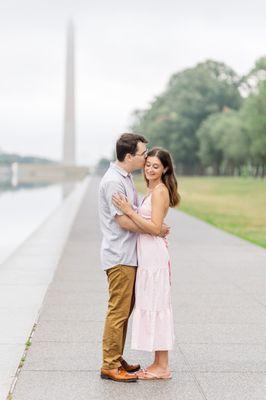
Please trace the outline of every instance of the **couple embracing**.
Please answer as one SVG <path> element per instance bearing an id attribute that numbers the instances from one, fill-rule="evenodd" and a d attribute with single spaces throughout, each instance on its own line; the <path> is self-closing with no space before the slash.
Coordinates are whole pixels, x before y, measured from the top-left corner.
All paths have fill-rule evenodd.
<path id="1" fill-rule="evenodd" d="M 109 300 L 103 336 L 103 362 L 101 370 L 101 378 L 123 382 L 133 382 L 139 379 L 171 379 L 171 374 L 168 363 L 168 351 L 172 349 L 174 338 L 170 288 L 171 284 L 171 269 L 166 237 L 170 229 L 164 222 L 168 209 L 177 205 L 180 199 L 177 189 L 177 183 L 175 178 L 171 156 L 167 150 L 160 148 L 154 148 L 148 152 L 146 146 L 148 141 L 141 135 L 125 133 L 116 142 L 116 161 L 111 164 L 101 181 L 99 191 L 99 213 L 101 229 L 103 236 L 101 251 L 101 264 L 107 275 L 109 290 Z M 141 370 L 139 364 L 131 365 L 123 358 L 123 354 L 127 331 L 128 320 L 132 312 L 132 332 L 131 349 L 155 352 L 154 363 Z M 144 168 L 144 175 L 147 186 L 147 193 L 140 205 L 131 172 Z"/>

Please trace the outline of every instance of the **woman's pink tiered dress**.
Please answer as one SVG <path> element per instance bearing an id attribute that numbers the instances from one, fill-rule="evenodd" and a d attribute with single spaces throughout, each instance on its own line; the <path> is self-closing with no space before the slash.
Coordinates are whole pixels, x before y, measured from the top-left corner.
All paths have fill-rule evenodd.
<path id="1" fill-rule="evenodd" d="M 164 350 L 171 350 L 173 346 L 174 338 L 173 319 L 171 302 L 170 283 L 170 261 L 166 239 L 148 234 L 139 234 L 137 244 L 138 264 L 135 291 L 136 296 L 132 319 L 132 339 L 131 346 L 133 349 L 149 351 Z M 151 192 L 144 200 L 139 209 L 139 214 L 148 219 L 151 219 Z"/>

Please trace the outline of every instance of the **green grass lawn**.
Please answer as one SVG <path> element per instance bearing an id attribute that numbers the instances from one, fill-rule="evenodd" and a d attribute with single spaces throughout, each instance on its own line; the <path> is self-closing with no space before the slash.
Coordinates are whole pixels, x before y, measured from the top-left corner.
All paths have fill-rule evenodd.
<path id="1" fill-rule="evenodd" d="M 207 222 L 233 234 L 266 248 L 266 180 L 249 178 L 227 177 L 178 177 L 179 192 L 181 196 L 180 210 L 199 218 Z M 146 191 L 144 180 L 139 177 L 135 179 L 138 190 L 142 192 Z"/>

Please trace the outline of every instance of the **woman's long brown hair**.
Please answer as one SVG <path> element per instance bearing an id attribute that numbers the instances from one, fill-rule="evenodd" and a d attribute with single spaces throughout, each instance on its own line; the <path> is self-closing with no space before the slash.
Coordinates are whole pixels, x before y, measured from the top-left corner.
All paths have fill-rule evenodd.
<path id="1" fill-rule="evenodd" d="M 174 207 L 180 203 L 180 196 L 178 192 L 178 186 L 176 178 L 174 173 L 174 169 L 171 155 L 167 150 L 159 147 L 155 147 L 148 152 L 147 157 L 157 157 L 162 164 L 166 172 L 162 174 L 162 181 L 166 186 L 168 190 L 169 194 L 170 203 L 170 207 Z M 148 187 L 149 182 L 144 174 L 145 179 Z"/>

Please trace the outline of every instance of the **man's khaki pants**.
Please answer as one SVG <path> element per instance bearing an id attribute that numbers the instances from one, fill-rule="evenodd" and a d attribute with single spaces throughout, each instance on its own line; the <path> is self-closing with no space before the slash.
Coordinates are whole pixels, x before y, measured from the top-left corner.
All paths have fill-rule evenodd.
<path id="1" fill-rule="evenodd" d="M 136 267 L 122 265 L 118 265 L 111 268 L 106 271 L 108 279 L 109 289 L 109 296 L 108 309 L 106 317 L 103 338 L 103 362 L 102 369 L 113 369 L 118 368 L 121 364 L 119 360 L 123 353 L 126 337 L 128 321 L 134 305 L 135 300 L 134 291 L 136 272 Z"/>

